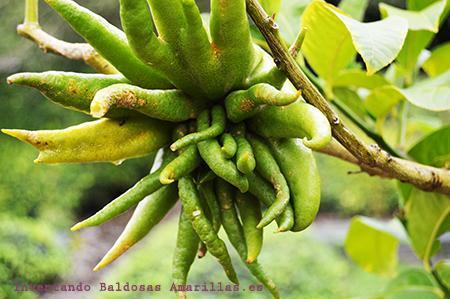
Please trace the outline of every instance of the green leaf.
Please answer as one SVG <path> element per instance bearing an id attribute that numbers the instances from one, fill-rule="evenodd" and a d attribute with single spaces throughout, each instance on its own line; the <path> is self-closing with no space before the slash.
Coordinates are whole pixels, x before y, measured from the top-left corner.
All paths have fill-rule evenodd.
<path id="1" fill-rule="evenodd" d="M 362 23 L 351 18 L 335 7 L 321 0 L 314 0 L 306 9 L 303 16 L 302 27 L 307 29 L 306 37 L 302 49 L 305 56 L 312 67 L 327 83 L 329 88 L 333 85 L 335 76 L 354 59 L 357 50 L 362 57 L 366 65 L 368 74 L 372 74 L 379 70 L 393 61 L 401 49 L 407 33 L 407 22 L 401 18 L 394 17 L 371 23 Z"/>
<path id="2" fill-rule="evenodd" d="M 307 29 L 306 36 L 302 47 L 302 51 L 309 63 L 319 76 L 325 80 L 331 87 L 333 84 L 333 80 L 342 68 L 347 66 L 355 57 L 356 51 L 352 43 L 351 36 L 344 24 L 333 12 L 336 7 L 319 0 L 315 0 L 308 6 L 303 15 L 302 22 L 302 27 Z"/>
<path id="3" fill-rule="evenodd" d="M 419 11 L 433 3 L 437 1 L 435 0 L 407 0 L 407 6 L 408 10 L 415 11 Z"/>
<path id="4" fill-rule="evenodd" d="M 380 4 L 380 11 L 383 16 L 389 16 L 393 15 L 402 17 L 409 21 L 408 22 L 410 31 L 408 33 L 404 45 L 397 58 L 398 63 L 403 67 L 406 72 L 412 74 L 412 73 L 416 66 L 418 58 L 423 49 L 430 43 L 434 36 L 434 33 L 438 31 L 439 27 L 439 22 L 444 14 L 446 0 L 436 2 L 434 1 L 429 5 L 425 7 L 423 3 L 416 3 L 415 7 L 423 9 L 419 11 L 408 11 L 400 9 L 384 4 Z M 427 4 L 432 1 L 426 1 Z"/>
<path id="5" fill-rule="evenodd" d="M 364 15 L 369 3 L 369 0 L 342 0 L 339 4 L 339 8 L 346 13 L 356 20 L 362 21 L 361 20 L 363 19 Z"/>
<path id="6" fill-rule="evenodd" d="M 413 104 L 424 109 L 435 111 L 444 111 L 450 109 L 450 70 L 440 75 L 430 79 L 424 80 L 407 89 L 402 89 L 401 91 L 407 100 Z"/>
<path id="7" fill-rule="evenodd" d="M 442 234 L 450 230 L 450 200 L 448 196 L 426 192 L 414 189 L 405 207 L 405 213 L 407 221 L 407 230 L 414 249 L 419 258 L 423 259 L 425 267 L 429 267 L 429 259 L 437 252 L 440 247 L 440 243 L 438 239 Z"/>
<path id="8" fill-rule="evenodd" d="M 259 0 L 259 1 L 266 12 L 267 14 L 271 16 L 275 14 L 275 15 L 278 14 L 281 8 L 282 2 L 281 0 Z"/>
<path id="9" fill-rule="evenodd" d="M 444 285 L 450 292 L 450 260 L 440 260 L 435 266 L 435 271 L 442 285 Z"/>
<path id="10" fill-rule="evenodd" d="M 450 42 L 445 44 L 441 45 L 433 50 L 430 57 L 424 62 L 423 68 L 427 74 L 431 77 L 436 76 L 450 70 Z"/>
<path id="11" fill-rule="evenodd" d="M 345 243 L 345 251 L 350 258 L 362 268 L 366 271 L 383 275 L 394 275 L 398 263 L 397 252 L 399 241 L 394 231 L 388 224 L 365 217 L 359 216 L 352 219 Z"/>
<path id="12" fill-rule="evenodd" d="M 333 93 L 335 97 L 334 101 L 338 101 L 341 106 L 343 105 L 353 113 L 363 122 L 369 123 L 373 120 L 369 118 L 369 114 L 365 108 L 362 100 L 360 96 L 354 91 L 348 88 L 340 87 L 333 89 Z"/>
<path id="13" fill-rule="evenodd" d="M 276 20 L 280 27 L 280 31 L 285 40 L 289 43 L 292 43 L 295 39 L 301 27 L 301 17 L 304 11 L 309 4 L 313 0 L 298 0 L 294 1 L 290 0 L 282 1 L 281 8 L 280 12 L 276 18 Z"/>
<path id="14" fill-rule="evenodd" d="M 368 74 L 373 74 L 392 62 L 398 55 L 404 43 L 408 30 L 407 23 L 402 18 L 396 17 L 389 17 L 380 21 L 368 23 L 362 23 L 337 12 L 336 14 L 346 26 L 352 36 L 353 44 L 360 55 L 365 62 Z"/>
<path id="15" fill-rule="evenodd" d="M 373 89 L 371 93 L 367 97 L 365 103 L 366 108 L 371 114 L 377 118 L 384 118 L 391 110 L 395 105 L 404 99 L 404 95 L 401 93 L 400 89 L 395 86 L 391 85 L 387 85 L 377 88 Z"/>
<path id="16" fill-rule="evenodd" d="M 443 292 L 439 289 L 438 285 L 431 274 L 421 269 L 411 268 L 413 269 L 408 269 L 402 272 L 387 285 L 383 298 L 388 299 L 439 299 L 444 298 Z"/>
<path id="17" fill-rule="evenodd" d="M 408 153 L 414 160 L 421 163 L 438 167 L 444 167 L 450 163 L 450 125 L 442 128 L 425 137 L 411 148 Z"/>
<path id="18" fill-rule="evenodd" d="M 407 0 L 407 6 L 408 10 L 417 11 L 419 11 L 436 2 L 441 0 Z M 444 12 L 442 16 L 441 14 L 441 23 L 449 11 L 450 9 L 450 1 L 447 0 L 446 7 Z"/>
<path id="19" fill-rule="evenodd" d="M 444 11 L 446 4 L 446 0 L 444 0 L 433 3 L 420 11 L 410 11 L 397 8 L 384 3 L 382 3 L 378 6 L 383 17 L 393 16 L 397 16 L 406 19 L 408 22 L 408 29 L 415 31 L 424 30 L 436 33 L 439 31 L 440 16 Z"/>
<path id="20" fill-rule="evenodd" d="M 372 89 L 390 84 L 388 80 L 387 80 L 382 76 L 377 74 L 369 75 L 365 72 L 361 70 L 354 69 L 352 70 L 344 70 L 339 73 L 334 82 L 334 87 L 346 87 L 350 86 L 360 88 L 365 88 L 370 90 Z"/>
<path id="21" fill-rule="evenodd" d="M 392 85 L 388 85 L 373 89 L 371 93 L 366 99 L 365 105 L 367 110 L 373 115 L 379 118 L 385 117 L 396 104 L 402 100 L 406 100 L 421 108 L 433 111 L 444 111 L 450 109 L 450 70 L 436 77 L 424 80 L 411 87 L 406 89 L 402 89 Z"/>

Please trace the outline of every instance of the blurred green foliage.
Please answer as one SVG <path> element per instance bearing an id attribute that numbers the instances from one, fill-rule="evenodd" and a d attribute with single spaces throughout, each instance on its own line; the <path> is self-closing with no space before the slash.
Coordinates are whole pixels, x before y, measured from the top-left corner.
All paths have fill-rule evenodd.
<path id="1" fill-rule="evenodd" d="M 26 219 L 7 216 L 3 216 L 0 223 L 0 298 L 34 298 L 33 294 L 28 292 L 20 293 L 15 292 L 11 284 L 21 285 L 25 283 L 37 283 L 54 281 L 69 265 L 70 261 L 66 257 L 68 252 L 64 242 L 64 238 L 54 238 L 58 234 L 53 227 L 42 220 Z"/>

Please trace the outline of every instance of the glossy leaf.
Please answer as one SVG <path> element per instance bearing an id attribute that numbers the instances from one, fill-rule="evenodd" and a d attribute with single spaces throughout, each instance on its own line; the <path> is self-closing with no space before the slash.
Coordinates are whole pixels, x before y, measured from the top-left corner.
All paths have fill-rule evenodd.
<path id="1" fill-rule="evenodd" d="M 377 118 L 382 118 L 386 116 L 396 104 L 403 100 L 404 100 L 404 96 L 401 92 L 400 89 L 392 85 L 387 85 L 374 89 L 367 97 L 365 103 L 366 108 L 371 114 Z"/>
<path id="2" fill-rule="evenodd" d="M 439 28 L 439 22 L 444 12 L 446 2 L 444 0 L 432 3 L 419 11 L 409 11 L 400 9 L 384 4 L 380 4 L 380 11 L 383 17 L 394 15 L 402 17 L 408 20 L 409 31 L 403 47 L 397 58 L 398 63 L 402 66 L 407 73 L 411 73 L 416 66 L 417 61 L 421 52 L 431 41 L 435 32 L 437 32 Z M 422 4 L 416 7 L 422 7 Z"/>
<path id="3" fill-rule="evenodd" d="M 282 2 L 281 0 L 259 0 L 259 1 L 264 9 L 268 15 L 274 15 L 278 14 L 281 8 Z"/>
<path id="4" fill-rule="evenodd" d="M 369 75 L 362 70 L 354 69 L 352 70 L 344 70 L 339 73 L 334 82 L 335 87 L 344 87 L 350 86 L 360 88 L 372 89 L 390 84 L 391 83 L 382 76 L 377 74 Z"/>
<path id="5" fill-rule="evenodd" d="M 339 8 L 346 13 L 352 17 L 353 19 L 361 21 L 363 19 L 364 15 L 369 3 L 369 0 L 342 0 L 339 4 Z"/>
<path id="6" fill-rule="evenodd" d="M 428 75 L 432 77 L 439 75 L 449 70 L 450 70 L 450 42 L 445 44 L 441 45 L 433 50 L 430 57 L 427 59 L 423 65 L 423 68 Z"/>
<path id="7" fill-rule="evenodd" d="M 439 288 L 431 274 L 421 269 L 411 268 L 413 269 L 408 269 L 402 272 L 388 284 L 382 298 L 387 299 L 440 299 L 444 298 L 443 292 Z"/>
<path id="8" fill-rule="evenodd" d="M 417 106 L 428 110 L 437 111 L 444 111 L 450 109 L 450 71 L 446 72 L 436 77 L 422 81 L 409 88 L 401 90 L 407 100 Z"/>
<path id="9" fill-rule="evenodd" d="M 450 289 L 450 260 L 441 260 L 443 261 L 439 261 L 435 266 L 435 271 L 437 274 L 442 285 L 443 284 L 449 291 Z"/>
<path id="10" fill-rule="evenodd" d="M 393 275 L 396 270 L 398 262 L 397 252 L 399 241 L 392 229 L 385 223 L 365 217 L 358 216 L 352 219 L 345 243 L 345 248 L 347 255 L 365 271 L 385 275 Z"/>
<path id="11" fill-rule="evenodd" d="M 369 115 L 363 104 L 363 102 L 361 98 L 355 91 L 348 88 L 340 87 L 333 89 L 333 93 L 335 97 L 335 101 L 338 101 L 340 105 L 345 105 L 346 108 L 351 110 L 356 116 L 364 122 L 368 122 L 372 120 L 369 119 Z"/>
<path id="12" fill-rule="evenodd" d="M 356 54 L 356 51 L 353 45 L 351 36 L 343 22 L 332 12 L 338 8 L 319 0 L 315 0 L 308 6 L 303 15 L 302 22 L 302 27 L 307 29 L 307 33 L 303 44 L 302 51 L 311 66 L 319 76 L 327 82 L 329 86 L 333 86 L 333 81 L 337 74 L 353 60 Z"/>
<path id="13" fill-rule="evenodd" d="M 276 20 L 280 27 L 280 31 L 285 40 L 289 43 L 292 43 L 295 39 L 301 26 L 301 22 L 302 16 L 306 8 L 312 0 L 298 0 L 294 1 L 289 0 L 282 1 L 280 13 L 276 16 Z M 271 1 L 273 0 L 266 0 Z"/>
<path id="14" fill-rule="evenodd" d="M 421 191 L 416 189 L 411 192 L 411 195 L 405 207 L 405 212 L 407 220 L 407 230 L 411 240 L 412 245 L 417 255 L 427 264 L 429 260 L 440 249 L 440 243 L 438 239 L 443 233 L 450 230 L 450 201 L 447 196 Z"/>
<path id="15" fill-rule="evenodd" d="M 439 29 L 440 16 L 443 12 L 445 8 L 446 2 L 445 0 L 433 3 L 420 11 L 411 11 L 402 9 L 383 3 L 379 4 L 380 11 L 383 17 L 396 16 L 406 19 L 408 22 L 408 28 L 413 31 L 424 30 L 436 33 Z"/>
<path id="16" fill-rule="evenodd" d="M 393 61 L 401 49 L 407 33 L 407 22 L 399 17 L 394 17 L 371 23 L 362 23 L 347 16 L 339 9 L 321 0 L 315 0 L 308 7 L 303 16 L 302 28 L 307 28 L 307 32 L 303 47 L 303 52 L 306 58 L 315 71 L 327 82 L 329 87 L 334 85 L 335 76 L 354 59 L 357 50 L 366 64 L 368 74 L 372 74 L 379 70 Z"/>
<path id="17" fill-rule="evenodd" d="M 337 12 L 336 14 L 345 25 L 352 36 L 353 44 L 357 51 L 365 62 L 368 74 L 373 74 L 392 62 L 396 58 L 403 46 L 408 30 L 407 22 L 403 19 L 399 17 L 389 17 L 383 20 L 369 23 L 362 23 Z"/>
<path id="18" fill-rule="evenodd" d="M 449 125 L 436 131 L 429 135 L 424 138 L 410 149 L 408 153 L 413 159 L 421 163 L 438 167 L 444 167 L 450 163 L 450 125 Z"/>
<path id="19" fill-rule="evenodd" d="M 421 108 L 433 111 L 444 111 L 450 109 L 450 71 L 447 72 L 436 77 L 424 80 L 407 89 L 402 89 L 392 85 L 383 86 L 378 88 L 375 88 L 367 98 L 365 104 L 368 111 L 377 117 L 385 117 L 393 107 L 399 102 L 403 100 L 406 100 Z"/>

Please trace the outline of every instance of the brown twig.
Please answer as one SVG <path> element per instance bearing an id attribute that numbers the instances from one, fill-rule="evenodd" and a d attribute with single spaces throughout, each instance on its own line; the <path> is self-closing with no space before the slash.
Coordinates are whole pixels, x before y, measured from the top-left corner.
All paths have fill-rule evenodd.
<path id="1" fill-rule="evenodd" d="M 84 62 L 98 71 L 105 74 L 117 74 L 118 72 L 113 66 L 96 52 L 89 44 L 83 43 L 71 43 L 60 40 L 54 37 L 43 30 L 36 24 L 22 24 L 17 27 L 17 32 L 22 36 L 34 42 L 42 49 L 44 53 L 51 53 L 73 60 L 85 61 Z"/>
<path id="2" fill-rule="evenodd" d="M 303 72 L 290 54 L 280 35 L 278 26 L 273 19 L 267 15 L 257 0 L 246 0 L 248 13 L 265 38 L 271 50 L 275 61 L 278 66 L 287 76 L 296 88 L 303 91 L 303 96 L 305 100 L 319 109 L 328 119 L 332 127 L 333 135 L 336 139 L 355 159 L 355 163 L 371 170 L 376 170 L 390 177 L 398 179 L 403 182 L 410 183 L 423 190 L 437 192 L 450 195 L 450 173 L 448 170 L 436 168 L 393 157 L 385 151 L 380 148 L 377 144 L 367 145 L 344 124 L 343 124 L 338 116 L 324 97 L 311 82 Z"/>
<path id="3" fill-rule="evenodd" d="M 46 53 L 51 53 L 68 58 L 68 59 L 84 61 L 84 62 L 98 71 L 105 74 L 115 74 L 119 72 L 107 61 L 94 50 L 89 44 L 81 43 L 71 43 L 60 40 L 42 30 L 39 24 L 39 17 L 38 0 L 25 0 L 25 14 L 24 23 L 18 26 L 17 29 L 18 34 L 34 42 Z"/>

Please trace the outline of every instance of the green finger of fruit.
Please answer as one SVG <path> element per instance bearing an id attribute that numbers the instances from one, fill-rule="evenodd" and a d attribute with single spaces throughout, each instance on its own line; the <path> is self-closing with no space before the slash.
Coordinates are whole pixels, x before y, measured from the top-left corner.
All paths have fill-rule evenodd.
<path id="1" fill-rule="evenodd" d="M 205 110 L 201 112 L 197 119 L 199 132 L 193 133 L 183 137 L 178 140 L 169 147 L 174 151 L 192 144 L 195 144 L 203 140 L 214 138 L 220 135 L 224 132 L 226 124 L 226 116 L 224 111 L 222 107 L 218 106 L 214 106 L 211 111 L 211 126 L 208 126 L 209 111 Z"/>
<path id="2" fill-rule="evenodd" d="M 141 201 L 147 196 L 155 192 L 163 186 L 160 182 L 159 179 L 160 174 L 164 166 L 174 159 L 175 155 L 169 151 L 165 151 L 162 166 L 156 171 L 144 177 L 131 188 L 123 194 L 108 204 L 95 214 L 92 216 L 74 225 L 71 229 L 73 232 L 83 228 L 100 225 L 127 211 L 129 209 Z M 155 160 L 155 163 L 160 162 Z"/>
<path id="3" fill-rule="evenodd" d="M 234 283 L 239 284 L 238 279 L 225 244 L 218 236 L 215 232 L 213 227 L 206 217 L 200 203 L 199 195 L 194 183 L 190 177 L 185 177 L 180 179 L 178 184 L 179 188 L 179 196 L 186 214 L 190 220 L 194 229 L 197 233 L 199 237 L 205 244 L 209 252 L 215 257 L 216 257 L 224 269 L 229 279 Z"/>
<path id="4" fill-rule="evenodd" d="M 175 43 L 178 41 L 183 30 L 186 26 L 186 22 L 181 1 L 179 0 L 167 0 L 163 1 L 157 0 L 148 0 L 151 10 L 155 26 L 159 34 L 160 38 L 168 43 Z"/>
<path id="5" fill-rule="evenodd" d="M 310 149 L 303 145 L 301 141 L 293 139 L 284 139 L 280 140 L 270 140 L 272 150 L 288 182 L 291 193 L 291 200 L 294 206 L 295 220 L 293 231 L 300 231 L 305 229 L 312 223 L 316 216 L 320 205 L 320 177 L 313 153 Z"/>
<path id="6" fill-rule="evenodd" d="M 178 199 L 177 194 L 177 189 L 175 185 L 164 187 L 149 196 L 139 203 L 131 218 L 127 224 L 124 230 L 112 247 L 95 267 L 94 272 L 108 265 L 119 257 L 131 247 L 147 235 L 154 226 L 159 223 L 174 205 Z"/>
<path id="7" fill-rule="evenodd" d="M 256 169 L 259 174 L 273 185 L 276 193 L 276 199 L 270 207 L 265 212 L 261 221 L 258 225 L 259 229 L 269 224 L 284 211 L 289 204 L 290 193 L 288 185 L 284 176 L 280 169 L 276 160 L 273 156 L 269 147 L 261 140 L 255 136 L 251 136 L 249 139 L 256 157 Z"/>
<path id="8" fill-rule="evenodd" d="M 170 184 L 182 177 L 189 174 L 197 168 L 201 163 L 201 158 L 195 145 L 191 145 L 184 150 L 179 156 L 172 161 L 166 166 L 165 166 L 160 175 L 160 182 L 165 185 Z"/>
<path id="9" fill-rule="evenodd" d="M 134 110 L 152 118 L 174 122 L 179 122 L 194 118 L 198 113 L 198 109 L 190 99 L 182 92 L 178 90 L 149 90 L 140 88 L 136 86 L 125 84 L 114 84 L 98 91 L 92 101 L 90 109 L 92 116 L 97 118 L 104 117 L 109 111 L 117 109 L 125 109 Z"/>
<path id="10" fill-rule="evenodd" d="M 251 144 L 248 141 L 245 136 L 245 128 L 243 125 L 239 125 L 234 128 L 234 136 L 237 143 L 236 163 L 239 171 L 247 175 L 253 172 L 256 167 L 256 162 Z"/>
<path id="11" fill-rule="evenodd" d="M 66 72 L 49 71 L 41 73 L 18 73 L 7 78 L 8 84 L 16 84 L 35 88 L 50 100 L 66 108 L 89 114 L 91 102 L 97 91 L 114 84 L 130 82 L 121 75 L 86 74 Z M 105 115 L 110 118 L 124 117 L 131 114 L 128 110 L 116 110 L 110 111 Z"/>
<path id="12" fill-rule="evenodd" d="M 188 67 L 196 83 L 196 87 L 204 93 L 208 99 L 215 101 L 220 100 L 224 94 L 220 73 L 220 65 L 219 60 L 215 54 L 202 20 L 200 12 L 195 0 L 182 0 L 182 4 L 186 21 L 186 33 L 181 37 L 179 50 L 183 55 L 183 61 Z"/>
<path id="13" fill-rule="evenodd" d="M 128 42 L 135 54 L 145 62 L 158 62 L 164 59 L 168 60 L 171 58 L 172 54 L 161 39 L 158 38 L 154 32 L 152 17 L 147 0 L 120 0 L 120 15 L 122 26 L 127 37 Z"/>
<path id="14" fill-rule="evenodd" d="M 291 104 L 299 98 L 300 94 L 298 93 L 288 93 L 280 91 L 268 84 L 264 83 L 260 83 L 249 88 L 248 90 L 236 91 L 227 96 L 225 100 L 225 105 L 228 118 L 232 121 L 236 123 L 240 122 L 255 115 L 267 106 L 283 106 Z"/>
<path id="15" fill-rule="evenodd" d="M 200 241 L 187 215 L 182 210 L 180 213 L 178 228 L 177 240 L 172 262 L 172 276 L 173 282 L 177 285 L 186 285 L 189 271 L 195 259 L 197 252 L 199 241 Z M 186 292 L 182 290 L 183 291 L 178 291 L 178 299 L 186 298 Z"/>
<path id="16" fill-rule="evenodd" d="M 250 128 L 255 132 L 264 137 L 283 138 L 303 138 L 303 141 L 306 146 L 313 149 L 319 149 L 327 145 L 331 140 L 331 128 L 327 119 L 318 109 L 311 105 L 298 101 L 285 107 L 279 107 L 269 106 L 249 120 Z"/>
<path id="17" fill-rule="evenodd" d="M 276 200 L 276 195 L 274 190 L 272 186 L 266 181 L 257 174 L 252 173 L 246 176 L 248 180 L 249 184 L 249 192 L 255 196 L 261 201 L 263 202 L 266 207 L 271 207 Z M 291 205 L 288 205 L 282 214 L 278 217 L 276 219 L 278 226 L 278 232 L 282 232 L 289 231 L 293 227 L 294 223 L 294 213 Z"/>
<path id="18" fill-rule="evenodd" d="M 248 181 L 246 177 L 241 173 L 239 171 L 234 163 L 230 160 L 226 159 L 222 152 L 219 142 L 213 139 L 210 139 L 205 141 L 199 142 L 197 146 L 199 150 L 201 156 L 208 166 L 215 174 L 239 189 L 242 192 L 246 192 L 248 189 Z"/>
<path id="19" fill-rule="evenodd" d="M 134 54 L 128 44 L 124 33 L 100 16 L 70 0 L 46 0 L 44 1 L 60 14 L 70 25 L 77 32 L 107 60 L 129 80 L 144 88 L 160 88 L 164 89 L 172 87 L 169 81 L 162 76 L 159 72 L 139 60 Z"/>
<path id="20" fill-rule="evenodd" d="M 243 85 L 248 74 L 254 67 L 256 63 L 256 56 L 255 49 L 252 43 L 247 14 L 245 0 L 211 0 L 211 7 L 210 30 L 213 46 L 214 44 L 216 55 L 220 56 L 220 62 L 222 66 L 223 84 L 227 90 L 235 89 Z"/>
<path id="21" fill-rule="evenodd" d="M 230 159 L 235 156 L 235 155 L 237 151 L 237 144 L 234 138 L 231 134 L 227 133 L 226 133 L 221 136 L 222 149 L 222 152 L 227 159 Z"/>
<path id="22" fill-rule="evenodd" d="M 245 83 L 245 87 L 247 88 L 260 83 L 266 83 L 271 85 L 278 89 L 282 88 L 282 87 L 286 80 L 286 76 L 284 74 L 277 66 L 274 62 L 273 57 L 266 52 L 258 46 L 255 45 L 256 53 L 258 61 L 255 67 L 248 76 Z"/>
<path id="23" fill-rule="evenodd" d="M 277 288 L 275 284 L 269 276 L 264 271 L 257 260 L 254 261 L 250 264 L 246 263 L 247 255 L 247 247 L 242 226 L 238 218 L 234 202 L 234 193 L 231 186 L 222 180 L 218 179 L 216 183 L 216 191 L 219 201 L 221 209 L 222 223 L 226 233 L 231 243 L 238 253 L 241 259 L 252 274 L 257 279 L 271 292 L 274 298 L 279 298 L 280 296 Z"/>
<path id="24" fill-rule="evenodd" d="M 247 255 L 246 262 L 251 263 L 255 261 L 260 254 L 263 242 L 263 229 L 256 227 L 261 220 L 261 207 L 259 201 L 249 193 L 243 194 L 241 193 L 237 193 L 236 200 L 239 212 L 243 226 L 244 236 L 246 241 L 247 247 Z"/>
<path id="25" fill-rule="evenodd" d="M 209 209 L 211 216 L 211 221 L 215 231 L 218 232 L 220 228 L 221 224 L 220 208 L 214 188 L 214 181 L 210 181 L 199 185 L 199 191 L 201 195 L 205 200 Z"/>
<path id="26" fill-rule="evenodd" d="M 170 127 L 168 123 L 143 117 L 138 118 L 130 118 L 121 120 L 103 119 L 86 123 L 60 130 L 44 130 L 38 131 L 16 130 L 2 130 L 2 132 L 32 145 L 40 151 L 39 155 L 34 163 L 74 163 L 97 162 L 110 162 L 118 164 L 127 159 L 144 156 L 157 150 L 169 142 L 170 132 Z"/>

